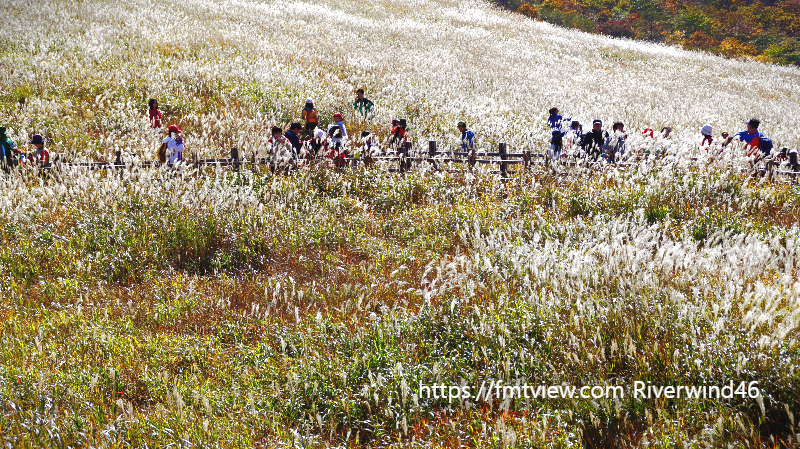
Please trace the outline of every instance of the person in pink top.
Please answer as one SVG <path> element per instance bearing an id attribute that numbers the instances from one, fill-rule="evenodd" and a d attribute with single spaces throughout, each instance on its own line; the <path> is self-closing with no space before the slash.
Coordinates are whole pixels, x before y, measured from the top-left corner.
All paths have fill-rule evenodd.
<path id="1" fill-rule="evenodd" d="M 163 122 L 163 115 L 162 111 L 158 109 L 158 101 L 151 98 L 148 103 L 149 109 L 149 118 L 152 128 L 157 129 L 161 129 Z"/>

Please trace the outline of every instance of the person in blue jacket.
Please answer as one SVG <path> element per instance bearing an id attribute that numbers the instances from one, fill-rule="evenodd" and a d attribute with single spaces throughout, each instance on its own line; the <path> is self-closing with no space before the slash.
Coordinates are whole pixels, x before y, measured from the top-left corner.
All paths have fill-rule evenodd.
<path id="1" fill-rule="evenodd" d="M 288 129 L 284 134 L 284 135 L 289 142 L 290 142 L 295 154 L 295 158 L 301 152 L 302 146 L 299 137 L 299 133 L 302 128 L 301 123 L 295 122 L 290 125 L 289 131 Z"/>
<path id="2" fill-rule="evenodd" d="M 760 123 L 759 119 L 752 118 L 746 122 L 747 129 L 738 133 L 734 136 L 728 138 L 726 144 L 731 142 L 735 138 L 746 143 L 746 155 L 753 158 L 757 161 L 763 157 L 769 155 L 772 149 L 773 145 L 771 140 L 758 131 Z"/>
<path id="3" fill-rule="evenodd" d="M 467 129 L 467 125 L 464 121 L 460 121 L 457 125 L 458 128 L 461 133 L 461 151 L 474 151 L 474 139 L 475 137 L 472 131 Z"/>
<path id="4" fill-rule="evenodd" d="M 547 121 L 550 129 L 560 129 L 562 125 L 563 116 L 559 114 L 558 108 L 554 107 L 549 110 L 549 117 Z"/>

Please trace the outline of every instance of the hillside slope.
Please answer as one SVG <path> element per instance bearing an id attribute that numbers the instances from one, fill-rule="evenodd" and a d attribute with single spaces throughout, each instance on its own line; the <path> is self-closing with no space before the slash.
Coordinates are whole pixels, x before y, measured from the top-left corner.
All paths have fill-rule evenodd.
<path id="1" fill-rule="evenodd" d="M 408 117 L 415 140 L 454 133 L 454 123 L 463 117 L 485 143 L 504 140 L 517 147 L 526 144 L 528 132 L 542 129 L 547 108 L 555 106 L 585 123 L 595 118 L 624 121 L 630 129 L 673 127 L 679 142 L 694 143 L 700 126 L 709 122 L 718 130 L 738 131 L 749 117 L 761 118 L 763 131 L 781 145 L 800 146 L 797 128 L 800 105 L 800 69 L 724 59 L 663 46 L 608 38 L 555 27 L 500 10 L 484 2 L 430 1 L 334 1 L 304 2 L 211 1 L 121 2 L 106 0 L 68 3 L 12 1 L 0 14 L 5 25 L 0 31 L 0 59 L 6 69 L 0 81 L 1 117 L 23 141 L 23 133 L 43 132 L 56 143 L 56 150 L 91 156 L 107 155 L 115 145 L 132 151 L 153 148 L 142 120 L 147 97 L 158 98 L 172 119 L 185 127 L 193 148 L 213 154 L 237 142 L 251 148 L 263 146 L 263 130 L 272 123 L 296 120 L 306 97 L 314 97 L 325 121 L 337 110 L 348 112 L 355 88 L 363 86 L 379 108 L 373 124 L 352 123 L 354 127 L 385 131 L 391 118 Z M 20 114 L 17 99 L 27 97 L 27 108 Z"/>
<path id="2" fill-rule="evenodd" d="M 0 11 L 0 122 L 20 144 L 39 131 L 67 158 L 109 158 L 116 149 L 151 159 L 163 132 L 150 130 L 144 111 L 147 98 L 158 97 L 170 121 L 183 127 L 190 151 L 217 156 L 235 144 L 247 151 L 264 151 L 270 126 L 296 119 L 306 96 L 315 97 L 324 121 L 344 109 L 350 130 L 385 127 L 393 116 L 410 118 L 414 139 L 453 138 L 454 121 L 465 116 L 486 146 L 503 138 L 514 146 L 543 146 L 545 110 L 555 104 L 581 119 L 625 120 L 630 128 L 674 126 L 676 157 L 650 157 L 634 167 L 539 167 L 504 179 L 490 170 L 433 170 L 425 162 L 400 175 L 376 166 L 337 170 L 321 162 L 286 173 L 259 167 L 128 167 L 104 172 L 72 167 L 43 172 L 23 168 L 0 174 L 0 442 L 7 447 L 504 447 L 535 448 L 716 447 L 797 447 L 800 367 L 800 198 L 797 184 L 753 175 L 749 161 L 727 148 L 721 158 L 684 164 L 697 150 L 697 130 L 704 121 L 734 131 L 750 116 L 762 118 L 763 130 L 779 142 L 797 146 L 799 70 L 723 59 L 563 30 L 506 13 L 476 1 L 319 2 L 55 0 L 9 1 Z M 374 123 L 357 122 L 347 105 L 360 85 L 379 106 Z"/>

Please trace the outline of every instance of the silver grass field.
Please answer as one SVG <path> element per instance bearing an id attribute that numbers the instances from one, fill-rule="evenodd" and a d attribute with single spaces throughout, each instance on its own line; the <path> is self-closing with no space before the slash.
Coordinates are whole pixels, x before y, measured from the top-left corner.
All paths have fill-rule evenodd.
<path id="1" fill-rule="evenodd" d="M 787 176 L 755 176 L 741 144 L 701 150 L 699 128 L 707 123 L 734 134 L 753 116 L 777 147 L 800 148 L 800 70 L 575 32 L 504 12 L 478 0 L 270 1 L 7 1 L 0 9 L 0 124 L 22 148 L 38 132 L 62 162 L 113 161 L 118 150 L 128 165 L 124 170 L 94 171 L 67 165 L 47 173 L 22 168 L 0 176 L 0 439 L 5 447 L 687 447 L 795 447 L 799 444 L 800 188 Z M 449 172 L 419 164 L 408 174 L 389 173 L 387 164 L 338 170 L 319 163 L 278 175 L 265 167 L 143 168 L 139 162 L 153 161 L 163 133 L 149 129 L 147 99 L 158 98 L 167 123 L 181 126 L 189 152 L 199 158 L 224 158 L 235 145 L 246 158 L 268 156 L 270 128 L 298 121 L 306 97 L 313 97 L 325 125 L 340 111 L 352 135 L 368 129 L 385 140 L 392 118 L 407 118 L 414 146 L 425 149 L 429 139 L 450 150 L 459 144 L 455 123 L 465 119 L 486 152 L 505 141 L 512 152 L 547 149 L 546 111 L 554 105 L 589 128 L 594 118 L 626 124 L 629 165 L 588 168 L 555 164 L 502 179 L 488 167 Z M 479 387 L 483 384 L 540 387 L 623 387 L 623 397 L 451 398 L 426 395 L 422 386 Z M 635 396 L 637 382 L 655 387 L 753 385 L 756 393 L 709 398 Z M 376 105 L 375 117 L 366 121 L 351 110 L 355 90 L 361 86 Z M 645 138 L 641 129 L 672 127 L 671 137 Z"/>

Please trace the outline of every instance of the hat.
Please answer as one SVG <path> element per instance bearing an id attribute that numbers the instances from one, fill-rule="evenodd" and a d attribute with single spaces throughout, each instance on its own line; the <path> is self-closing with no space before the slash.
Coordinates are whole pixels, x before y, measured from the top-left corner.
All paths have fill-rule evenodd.
<path id="1" fill-rule="evenodd" d="M 713 127 L 709 124 L 705 124 L 701 129 L 701 133 L 704 135 L 709 136 L 711 136 L 713 131 Z"/>
<path id="2" fill-rule="evenodd" d="M 172 124 L 174 125 L 169 125 L 168 130 L 168 132 L 175 132 L 179 133 L 183 132 L 177 127 L 177 125 Z"/>
<path id="3" fill-rule="evenodd" d="M 342 114 L 339 112 L 335 112 L 337 113 L 334 113 L 333 117 L 336 118 L 336 117 L 343 118 Z"/>
<path id="4" fill-rule="evenodd" d="M 362 131 L 361 136 L 363 138 L 369 137 L 372 134 L 368 131 Z"/>
<path id="5" fill-rule="evenodd" d="M 32 138 L 30 142 L 30 144 L 36 145 L 37 144 L 44 144 L 44 140 L 42 136 L 39 134 L 35 134 Z"/>
<path id="6" fill-rule="evenodd" d="M 313 103 L 313 99 L 312 98 L 307 98 L 306 103 L 307 104 L 311 104 Z"/>
<path id="7" fill-rule="evenodd" d="M 760 123 L 760 122 L 758 119 L 752 118 L 748 121 L 744 123 L 753 127 L 757 129 L 759 127 Z"/>
<path id="8" fill-rule="evenodd" d="M 602 121 L 599 119 L 594 119 L 592 123 L 593 125 L 598 124 L 602 125 Z"/>
<path id="9" fill-rule="evenodd" d="M 463 121 L 459 121 L 461 122 L 458 122 L 457 126 L 460 127 L 464 127 L 466 128 L 467 126 L 465 122 Z"/>

